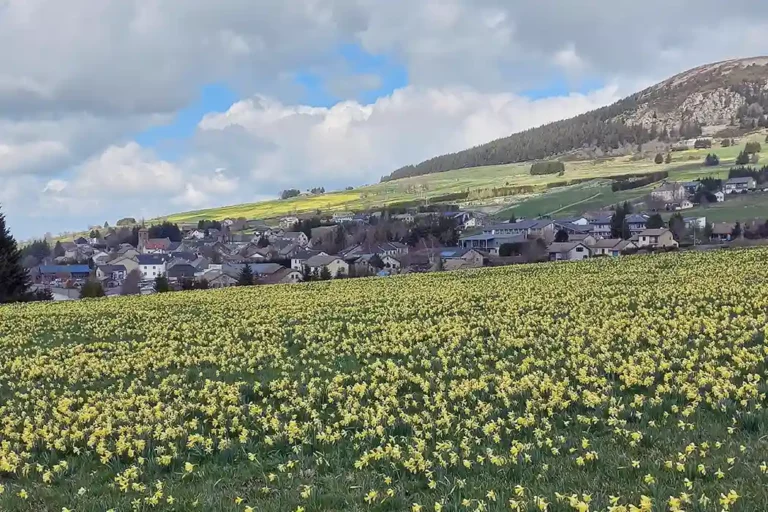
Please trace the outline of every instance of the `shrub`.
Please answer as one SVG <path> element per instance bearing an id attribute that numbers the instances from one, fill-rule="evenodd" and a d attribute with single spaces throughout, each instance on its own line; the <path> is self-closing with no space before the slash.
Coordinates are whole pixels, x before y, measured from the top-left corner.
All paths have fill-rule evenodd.
<path id="1" fill-rule="evenodd" d="M 564 163 L 553 161 L 548 162 L 537 162 L 532 165 L 530 170 L 530 174 L 533 175 L 560 174 L 565 172 L 565 168 Z"/>

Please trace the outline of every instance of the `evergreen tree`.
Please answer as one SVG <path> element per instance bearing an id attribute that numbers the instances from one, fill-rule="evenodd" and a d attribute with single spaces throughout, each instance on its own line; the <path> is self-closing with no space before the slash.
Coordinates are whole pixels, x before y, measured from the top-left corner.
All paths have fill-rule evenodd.
<path id="1" fill-rule="evenodd" d="M 80 293 L 80 299 L 89 298 L 95 298 L 104 297 L 105 293 L 101 284 L 97 281 L 89 279 L 82 287 Z"/>
<path id="2" fill-rule="evenodd" d="M 614 213 L 611 222 L 611 234 L 613 238 L 618 238 L 627 239 L 631 236 L 626 218 L 627 214 L 631 213 L 631 206 L 626 202 L 622 205 L 620 204 L 616 205 Z"/>
<path id="3" fill-rule="evenodd" d="M 663 157 L 662 153 L 657 153 L 654 160 L 656 164 L 662 164 L 664 161 L 664 155 Z"/>
<path id="4" fill-rule="evenodd" d="M 327 266 L 323 266 L 321 270 L 319 275 L 319 279 L 322 281 L 330 280 L 332 277 L 331 273 L 328 267 Z"/>
<path id="5" fill-rule="evenodd" d="M 249 264 L 246 264 L 241 271 L 238 280 L 238 286 L 250 286 L 254 284 L 254 278 L 252 270 Z"/>
<path id="6" fill-rule="evenodd" d="M 741 152 L 740 152 L 736 159 L 736 164 L 739 165 L 747 165 L 749 162 L 749 154 L 744 151 L 743 151 Z"/>
<path id="7" fill-rule="evenodd" d="M 57 241 L 54 247 L 53 252 L 54 257 L 59 258 L 59 257 L 63 257 L 65 255 L 65 251 L 60 241 Z"/>
<path id="8" fill-rule="evenodd" d="M 725 148 L 731 146 L 730 139 L 725 138 L 727 139 L 723 139 L 721 143 L 721 147 Z"/>
<path id="9" fill-rule="evenodd" d="M 672 162 L 672 157 L 671 153 L 667 153 L 666 157 L 665 158 L 665 163 L 667 164 L 671 164 Z"/>
<path id="10" fill-rule="evenodd" d="M 378 254 L 375 254 L 370 258 L 369 263 L 372 267 L 379 270 L 383 268 L 384 268 L 384 264 L 381 258 Z"/>
<path id="11" fill-rule="evenodd" d="M 170 292 L 171 290 L 169 283 L 167 279 L 164 275 L 160 275 L 155 278 L 154 289 L 156 293 L 163 293 Z"/>
<path id="12" fill-rule="evenodd" d="M 731 236 L 732 239 L 736 239 L 740 238 L 742 234 L 742 231 L 741 224 L 737 221 L 732 231 Z"/>
<path id="13" fill-rule="evenodd" d="M 264 248 L 269 247 L 270 243 L 267 237 L 262 235 L 259 239 L 256 245 L 260 248 Z"/>
<path id="14" fill-rule="evenodd" d="M 663 228 L 665 224 L 662 217 L 658 212 L 647 219 L 646 226 L 647 229 L 656 229 Z"/>
<path id="15" fill-rule="evenodd" d="M 22 255 L 16 243 L 15 239 L 11 236 L 9 228 L 6 227 L 6 223 L 4 215 L 0 212 L 0 303 L 10 302 L 21 299 L 28 287 L 28 275 L 26 270 L 22 265 Z"/>
<path id="16" fill-rule="evenodd" d="M 559 229 L 555 236 L 555 242 L 567 242 L 569 241 L 569 237 L 568 232 L 563 229 Z"/>

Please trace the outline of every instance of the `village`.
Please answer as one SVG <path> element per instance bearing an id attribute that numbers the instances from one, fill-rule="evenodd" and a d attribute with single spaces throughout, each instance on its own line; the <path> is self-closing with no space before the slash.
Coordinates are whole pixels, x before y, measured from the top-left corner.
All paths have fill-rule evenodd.
<path id="1" fill-rule="evenodd" d="M 136 244 L 120 240 L 119 232 L 111 228 L 105 236 L 83 237 L 60 244 L 63 254 L 51 256 L 29 270 L 35 286 L 72 291 L 66 298 L 78 298 L 76 291 L 89 281 L 97 281 L 107 296 L 126 294 L 123 286 L 133 272 L 141 294 L 156 293 L 155 281 L 160 277 L 166 278 L 170 290 L 229 287 L 239 285 L 246 266 L 255 284 L 287 284 L 307 281 L 454 270 L 545 261 L 569 261 L 600 257 L 613 257 L 644 252 L 713 247 L 766 231 L 764 224 L 708 223 L 705 217 L 683 217 L 679 212 L 693 207 L 693 200 L 700 196 L 700 181 L 684 183 L 667 182 L 652 191 L 647 202 L 674 213 L 678 220 L 660 221 L 661 215 L 654 210 L 641 213 L 623 212 L 617 233 L 617 210 L 600 211 L 569 218 L 511 219 L 501 222 L 478 212 L 462 211 L 455 205 L 437 205 L 394 212 L 385 210 L 365 213 L 337 212 L 329 216 L 309 215 L 286 216 L 269 224 L 261 220 L 231 219 L 176 226 L 181 239 L 149 238 L 152 227 L 133 226 Z M 723 201 L 727 195 L 751 193 L 757 187 L 754 178 L 732 178 L 713 194 L 716 201 Z"/>

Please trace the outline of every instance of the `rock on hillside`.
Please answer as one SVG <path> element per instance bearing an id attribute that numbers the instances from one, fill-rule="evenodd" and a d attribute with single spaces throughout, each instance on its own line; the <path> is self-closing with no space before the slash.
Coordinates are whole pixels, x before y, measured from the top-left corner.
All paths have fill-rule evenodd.
<path id="1" fill-rule="evenodd" d="M 698 67 L 675 76 L 635 95 L 637 103 L 637 109 L 618 117 L 629 124 L 637 124 L 650 128 L 655 125 L 659 128 L 663 127 L 669 130 L 679 128 L 682 122 L 695 122 L 703 126 L 714 126 L 727 125 L 741 118 L 744 109 L 753 103 L 760 103 L 759 96 L 768 93 L 768 57 L 724 61 Z"/>
<path id="2" fill-rule="evenodd" d="M 692 138 L 729 126 L 729 132 L 750 130 L 757 127 L 768 127 L 768 56 L 719 62 L 694 68 L 608 106 L 572 118 L 531 129 L 466 150 L 433 158 L 417 164 L 404 167 L 383 178 L 383 181 L 478 166 L 505 164 L 558 157 L 568 154 L 613 154 L 657 140 L 665 142 Z"/>

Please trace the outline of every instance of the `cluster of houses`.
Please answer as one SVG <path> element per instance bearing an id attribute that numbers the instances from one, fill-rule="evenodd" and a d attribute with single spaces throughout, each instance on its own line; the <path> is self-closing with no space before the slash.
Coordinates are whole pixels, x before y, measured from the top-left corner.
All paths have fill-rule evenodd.
<path id="1" fill-rule="evenodd" d="M 235 287 L 246 264 L 260 284 L 297 283 L 308 279 L 393 274 L 472 268 L 523 261 L 576 260 L 602 256 L 613 257 L 646 249 L 671 249 L 679 245 L 669 228 L 647 229 L 649 214 L 632 214 L 625 216 L 630 238 L 612 238 L 612 213 L 604 211 L 571 218 L 523 220 L 493 224 L 481 213 L 464 211 L 408 212 L 389 215 L 389 219 L 408 224 L 417 223 L 425 217 L 446 216 L 466 235 L 460 237 L 458 247 L 411 247 L 399 242 L 356 244 L 337 251 L 322 250 L 344 226 L 369 224 L 383 212 L 365 213 L 336 212 L 322 225 L 306 231 L 293 231 L 302 218 L 288 215 L 271 227 L 259 220 L 224 220 L 221 229 L 201 229 L 196 225 L 180 226 L 184 238 L 177 243 L 167 238 L 150 238 L 148 229 L 139 229 L 137 246 L 124 243 L 117 245 L 108 241 L 82 238 L 63 243 L 64 255 L 35 269 L 32 273 L 38 283 L 45 285 L 70 286 L 92 278 L 100 281 L 107 294 L 117 294 L 130 273 L 138 272 L 143 290 L 149 292 L 157 276 L 165 276 L 171 285 L 179 286 L 185 281 L 206 281 L 210 288 Z M 691 208 L 691 196 L 696 193 L 700 182 L 666 183 L 651 193 L 652 198 L 674 210 Z M 732 178 L 715 195 L 720 202 L 727 195 L 756 189 L 754 178 Z M 712 241 L 729 241 L 734 233 L 734 224 L 712 224 Z M 514 247 L 511 253 L 520 257 L 526 248 L 535 248 L 538 254 L 527 259 L 510 260 L 504 246 Z M 684 218 L 687 228 L 704 229 L 707 225 L 705 217 Z M 89 264 L 66 264 L 75 261 Z"/>
<path id="2" fill-rule="evenodd" d="M 556 219 L 521 220 L 482 227 L 482 233 L 461 237 L 459 243 L 462 248 L 478 250 L 493 255 L 498 255 L 505 244 L 518 247 L 540 239 L 546 246 L 546 253 L 549 260 L 580 260 L 596 256 L 618 256 L 624 253 L 645 249 L 666 249 L 677 247 L 678 243 L 669 229 L 646 229 L 648 215 L 632 214 L 625 217 L 632 237 L 627 240 L 611 237 L 611 227 L 612 215 L 598 215 Z M 706 221 L 701 218 L 685 219 L 687 224 L 698 225 Z M 567 234 L 567 241 L 556 241 L 560 232 Z"/>

